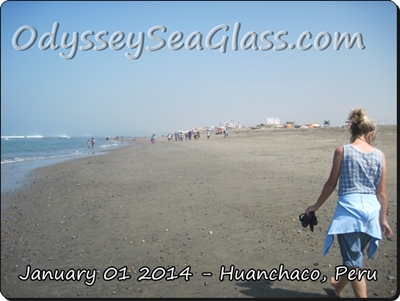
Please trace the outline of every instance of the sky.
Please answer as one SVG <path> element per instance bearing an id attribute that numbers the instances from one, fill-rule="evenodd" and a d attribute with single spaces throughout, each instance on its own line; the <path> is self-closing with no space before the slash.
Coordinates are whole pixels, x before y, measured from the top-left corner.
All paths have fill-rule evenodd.
<path id="1" fill-rule="evenodd" d="M 267 122 L 269 118 L 278 118 L 281 124 L 290 121 L 300 124 L 317 123 L 322 126 L 329 119 L 332 127 L 344 125 L 350 109 L 362 107 L 379 124 L 397 124 L 397 33 L 396 26 L 398 7 L 392 1 L 290 1 L 178 2 L 104 1 L 6 1 L 1 5 L 1 135 L 136 136 L 156 134 L 162 135 L 177 131 L 207 126 L 218 126 L 228 120 L 251 127 Z"/>

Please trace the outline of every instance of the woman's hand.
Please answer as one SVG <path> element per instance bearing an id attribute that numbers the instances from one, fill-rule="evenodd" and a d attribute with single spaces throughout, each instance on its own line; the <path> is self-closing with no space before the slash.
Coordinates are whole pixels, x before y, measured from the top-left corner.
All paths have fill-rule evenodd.
<path id="1" fill-rule="evenodd" d="M 381 230 L 387 238 L 391 237 L 393 234 L 393 233 L 387 221 L 385 220 L 386 221 L 381 221 L 380 224 Z"/>
<path id="2" fill-rule="evenodd" d="M 314 212 L 318 210 L 318 207 L 315 205 L 311 205 L 313 206 L 309 206 L 306 210 L 305 213 L 308 217 L 309 212 L 315 211 Z"/>

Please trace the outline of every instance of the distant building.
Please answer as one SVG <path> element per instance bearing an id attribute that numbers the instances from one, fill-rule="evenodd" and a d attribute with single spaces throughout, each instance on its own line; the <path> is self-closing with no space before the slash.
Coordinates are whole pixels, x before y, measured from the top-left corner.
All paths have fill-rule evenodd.
<path id="1" fill-rule="evenodd" d="M 280 123 L 280 118 L 267 118 L 267 125 L 279 125 Z"/>
<path id="2" fill-rule="evenodd" d="M 231 129 L 241 129 L 245 127 L 239 123 L 241 122 L 236 122 L 233 120 L 230 121 L 226 121 L 223 123 L 219 123 L 220 128 L 221 127 L 225 127 Z"/>

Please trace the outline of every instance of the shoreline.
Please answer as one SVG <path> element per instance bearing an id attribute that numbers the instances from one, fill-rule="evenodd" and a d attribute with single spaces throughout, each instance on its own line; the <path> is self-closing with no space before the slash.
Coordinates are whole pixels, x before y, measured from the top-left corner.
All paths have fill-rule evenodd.
<path id="1" fill-rule="evenodd" d="M 35 170 L 40 168 L 59 164 L 60 163 L 75 160 L 84 157 L 102 155 L 110 151 L 110 149 L 102 149 L 98 148 L 94 150 L 90 149 L 87 152 L 74 155 L 67 156 L 55 158 L 50 158 L 24 161 L 20 162 L 5 163 L 1 165 L 2 170 L 1 177 L 1 196 L 11 193 L 23 190 L 25 186 L 29 185 L 30 181 L 29 180 L 31 173 L 35 172 Z M 1 210 L 6 210 L 10 204 L 5 204 L 1 203 Z M 123 145 L 117 147 L 123 147 Z"/>
<path id="2" fill-rule="evenodd" d="M 340 253 L 336 241 L 326 257 L 322 257 L 324 235 L 333 213 L 337 198 L 334 193 L 317 213 L 319 223 L 313 231 L 301 227 L 298 217 L 318 196 L 329 174 L 334 148 L 339 145 L 348 143 L 349 134 L 347 129 L 295 129 L 236 133 L 232 130 L 226 140 L 220 135 L 212 135 L 208 141 L 204 134 L 198 141 L 168 141 L 166 137 L 160 137 L 153 146 L 147 138 L 139 138 L 135 143 L 109 151 L 105 155 L 80 158 L 35 170 L 30 177 L 31 183 L 21 190 L 1 196 L 12 204 L 6 212 L 2 212 L 1 291 L 6 298 L 27 297 L 290 297 L 297 298 L 328 297 L 331 287 L 329 282 L 311 281 L 255 281 L 218 279 L 222 267 L 248 271 L 252 269 L 268 270 L 278 269 L 281 263 L 287 271 L 317 269 L 329 279 L 333 275 L 334 267 L 341 264 Z M 379 130 L 375 145 L 385 153 L 388 167 L 387 188 L 389 213 L 388 220 L 394 232 L 393 240 L 383 240 L 374 259 L 366 264 L 366 269 L 377 270 L 378 280 L 367 283 L 369 298 L 391 298 L 397 290 L 397 271 L 392 268 L 397 265 L 397 135 L 397 127 Z M 20 281 L 17 275 L 25 275 L 28 264 L 34 270 L 97 270 L 95 283 L 90 286 L 84 283 L 84 278 L 79 281 Z M 166 276 L 154 281 L 137 279 L 146 273 L 146 266 L 151 272 L 160 267 L 158 276 L 164 271 Z M 175 274 L 184 271 L 181 277 L 169 281 L 165 279 L 173 269 Z M 112 276 L 112 266 L 118 271 L 118 277 L 105 281 L 103 275 Z M 346 287 L 343 297 L 352 297 L 351 287 Z M 185 270 L 194 274 L 187 280 L 184 276 Z"/>

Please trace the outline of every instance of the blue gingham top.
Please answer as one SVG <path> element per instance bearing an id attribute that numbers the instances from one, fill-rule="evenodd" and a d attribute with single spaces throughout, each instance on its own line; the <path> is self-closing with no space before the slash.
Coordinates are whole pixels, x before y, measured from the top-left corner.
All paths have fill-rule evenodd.
<path id="1" fill-rule="evenodd" d="M 376 194 L 376 190 L 379 183 L 382 171 L 383 162 L 382 161 L 382 153 L 379 149 L 375 148 L 373 152 L 368 153 L 360 152 L 350 144 L 342 146 L 344 147 L 344 153 L 341 165 L 341 169 L 339 177 L 339 185 L 338 194 L 341 195 L 353 193 L 364 194 Z"/>
<path id="2" fill-rule="evenodd" d="M 377 197 L 376 192 L 381 176 L 383 163 L 382 158 L 382 152 L 375 148 L 373 152 L 368 153 L 364 153 L 357 150 L 351 144 L 343 145 L 344 151 L 339 178 L 339 197 L 335 212 L 331 222 L 326 232 L 326 236 L 324 245 L 323 256 L 327 254 L 334 240 L 334 234 L 343 234 L 357 232 L 361 232 L 369 234 L 371 238 L 368 249 L 368 258 L 370 259 L 375 253 L 381 239 L 381 231 L 379 221 L 379 214 L 381 206 Z"/>

